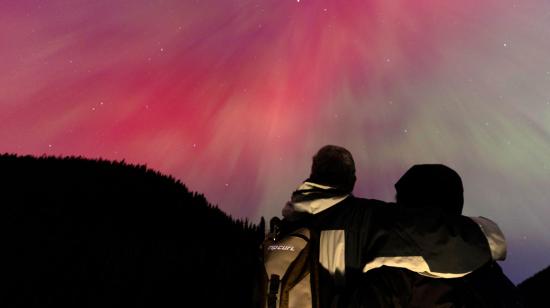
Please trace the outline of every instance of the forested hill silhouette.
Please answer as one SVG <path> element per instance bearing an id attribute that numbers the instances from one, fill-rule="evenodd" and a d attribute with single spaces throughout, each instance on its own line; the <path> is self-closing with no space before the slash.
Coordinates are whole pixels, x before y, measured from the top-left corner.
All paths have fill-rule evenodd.
<path id="1" fill-rule="evenodd" d="M 548 294 L 550 290 L 550 266 L 546 267 L 546 268 L 519 284 L 518 287 L 521 293 L 525 300 L 527 307 L 550 307 L 550 302 Z"/>
<path id="2" fill-rule="evenodd" d="M 251 307 L 257 248 L 263 237 L 263 220 L 259 227 L 246 221 L 235 220 L 207 202 L 203 195 L 190 192 L 184 185 L 172 178 L 140 166 L 102 160 L 91 160 L 75 157 L 67 158 L 19 156 L 5 154 L 0 156 L 1 224 L 3 228 L 2 254 L 8 258 L 2 263 L 1 278 L 5 283 L 1 306 L 38 307 L 127 307 Z"/>

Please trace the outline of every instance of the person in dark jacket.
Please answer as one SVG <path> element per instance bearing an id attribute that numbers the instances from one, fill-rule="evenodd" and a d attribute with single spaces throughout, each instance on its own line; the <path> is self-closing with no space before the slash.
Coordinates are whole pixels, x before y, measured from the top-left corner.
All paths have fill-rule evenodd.
<path id="1" fill-rule="evenodd" d="M 448 279 L 434 278 L 403 268 L 383 266 L 367 272 L 350 297 L 347 307 L 477 307 L 523 307 L 519 294 L 514 284 L 505 276 L 500 267 L 493 259 L 464 277 Z M 407 209 L 431 209 L 445 212 L 453 216 L 460 216 L 463 208 L 463 186 L 460 176 L 453 170 L 446 166 L 437 164 L 415 165 L 404 174 L 395 185 L 397 206 Z M 476 218 L 477 222 L 482 222 L 482 228 L 485 233 L 496 232 L 485 224 L 486 218 Z M 488 244 L 494 246 L 503 245 L 502 241 L 498 243 L 491 234 L 487 234 Z"/>
<path id="2" fill-rule="evenodd" d="M 283 209 L 283 229 L 291 230 L 303 226 L 307 226 L 319 233 L 319 260 L 320 268 L 319 279 L 320 307 L 331 307 L 345 305 L 349 289 L 360 282 L 366 270 L 397 261 L 404 267 L 436 277 L 459 277 L 479 267 L 491 259 L 492 253 L 484 234 L 476 223 L 465 217 L 457 217 L 441 214 L 426 215 L 424 211 L 404 211 L 377 200 L 358 198 L 352 195 L 352 191 L 356 181 L 354 160 L 350 152 L 341 147 L 329 145 L 320 149 L 313 158 L 310 176 L 292 194 L 290 200 Z M 427 222 L 419 226 L 413 225 L 410 219 Z M 455 258 L 457 250 L 464 254 L 464 258 Z M 428 256 L 424 251 L 431 251 Z"/>
<path id="3" fill-rule="evenodd" d="M 369 222 L 374 207 L 386 205 L 381 201 L 357 198 L 351 194 L 356 181 L 354 160 L 350 152 L 344 148 L 329 145 L 320 149 L 313 159 L 310 176 L 292 193 L 290 201 L 283 208 L 283 223 L 284 229 L 292 230 L 304 225 L 316 230 L 319 235 L 319 262 L 321 269 L 319 276 L 319 294 L 321 307 L 330 307 L 336 294 L 343 290 L 347 282 L 357 280 L 360 275 L 364 261 L 363 250 L 368 244 L 371 235 Z"/>

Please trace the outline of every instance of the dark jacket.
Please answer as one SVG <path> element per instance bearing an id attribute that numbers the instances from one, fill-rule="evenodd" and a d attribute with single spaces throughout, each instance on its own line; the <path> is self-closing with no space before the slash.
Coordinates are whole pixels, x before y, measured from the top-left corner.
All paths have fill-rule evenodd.
<path id="1" fill-rule="evenodd" d="M 491 261 L 470 274 L 460 278 L 446 279 L 426 277 L 408 270 L 399 268 L 383 267 L 370 271 L 364 275 L 348 296 L 345 303 L 340 307 L 353 308 L 378 308 L 382 307 L 393 308 L 495 308 L 517 308 L 524 307 L 517 289 L 513 283 L 505 276 L 497 262 Z"/>
<path id="2" fill-rule="evenodd" d="M 289 230 L 302 226 L 308 226 L 319 233 L 319 260 L 321 271 L 319 275 L 319 287 L 321 307 L 331 307 L 340 301 L 346 303 L 350 286 L 357 286 L 362 279 L 365 268 L 374 261 L 397 260 L 405 267 L 409 266 L 416 271 L 422 271 L 434 276 L 462 275 L 480 267 L 491 259 L 491 251 L 484 234 L 476 223 L 465 217 L 451 217 L 441 213 L 406 212 L 380 201 L 358 198 L 351 195 L 342 195 L 332 192 L 325 195 L 321 192 L 302 199 L 293 198 L 287 205 L 284 211 L 285 220 L 283 226 Z M 425 219 L 419 228 L 410 222 Z"/>

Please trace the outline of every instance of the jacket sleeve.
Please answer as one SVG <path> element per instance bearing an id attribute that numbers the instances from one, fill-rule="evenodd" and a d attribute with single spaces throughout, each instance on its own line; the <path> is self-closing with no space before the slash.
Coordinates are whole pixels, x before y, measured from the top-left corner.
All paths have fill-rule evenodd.
<path id="1" fill-rule="evenodd" d="M 494 261 L 505 260 L 507 252 L 507 246 L 505 238 L 503 233 L 500 229 L 496 223 L 484 217 L 468 217 L 477 223 L 486 238 L 491 252 L 491 256 Z"/>
<path id="2" fill-rule="evenodd" d="M 407 209 L 390 206 L 382 208 L 377 208 L 373 216 L 373 223 L 377 226 L 373 229 L 374 234 L 366 248 L 363 272 L 384 266 L 403 268 L 431 277 L 444 278 L 454 278 L 461 277 L 480 267 L 492 259 L 491 250 L 487 238 L 476 222 L 468 217 L 447 214 L 442 211 L 430 209 Z"/>

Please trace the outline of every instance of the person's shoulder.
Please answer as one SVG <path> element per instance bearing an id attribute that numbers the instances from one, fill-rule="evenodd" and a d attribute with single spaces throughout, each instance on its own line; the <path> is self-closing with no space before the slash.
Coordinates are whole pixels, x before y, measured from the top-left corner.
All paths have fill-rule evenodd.
<path id="1" fill-rule="evenodd" d="M 352 211 L 357 215 L 365 215 L 369 216 L 374 215 L 380 215 L 380 213 L 386 213 L 389 209 L 394 208 L 393 203 L 388 203 L 380 200 L 374 199 L 360 198 L 352 196 L 350 201 L 353 205 L 349 207 L 353 209 Z"/>
<path id="2" fill-rule="evenodd" d="M 351 201 L 355 204 L 361 206 L 385 207 L 386 207 L 394 205 L 393 203 L 390 203 L 383 201 L 375 199 L 361 198 L 353 196 L 350 196 L 350 201 Z"/>

